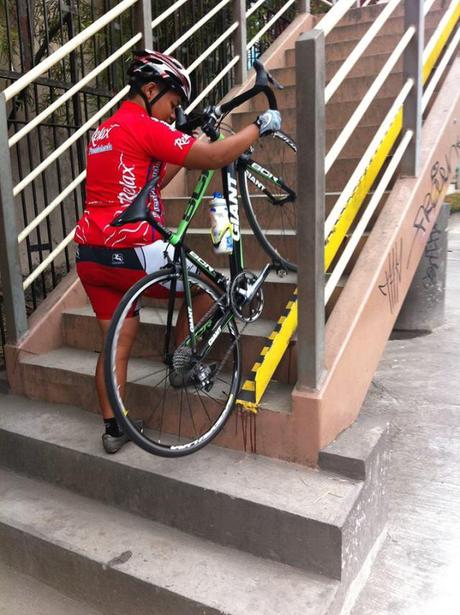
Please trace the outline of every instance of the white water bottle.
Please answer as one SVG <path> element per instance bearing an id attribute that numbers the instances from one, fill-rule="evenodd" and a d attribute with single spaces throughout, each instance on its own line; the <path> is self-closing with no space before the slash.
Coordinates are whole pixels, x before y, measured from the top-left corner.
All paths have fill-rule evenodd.
<path id="1" fill-rule="evenodd" d="M 230 254 L 233 250 L 232 226 L 229 221 L 227 204 L 221 193 L 215 192 L 212 200 L 210 203 L 209 211 L 211 228 L 211 237 L 215 253 L 220 254 Z"/>

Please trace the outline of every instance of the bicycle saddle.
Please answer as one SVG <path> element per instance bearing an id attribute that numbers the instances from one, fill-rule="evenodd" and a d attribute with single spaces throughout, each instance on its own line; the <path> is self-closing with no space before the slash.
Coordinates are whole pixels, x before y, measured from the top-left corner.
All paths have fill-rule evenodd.
<path id="1" fill-rule="evenodd" d="M 137 195 L 127 209 L 125 210 L 111 222 L 111 226 L 118 227 L 130 223 L 144 221 L 148 221 L 150 211 L 148 207 L 148 200 L 150 193 L 155 187 L 158 181 L 158 177 L 156 177 L 147 182 L 140 192 Z"/>

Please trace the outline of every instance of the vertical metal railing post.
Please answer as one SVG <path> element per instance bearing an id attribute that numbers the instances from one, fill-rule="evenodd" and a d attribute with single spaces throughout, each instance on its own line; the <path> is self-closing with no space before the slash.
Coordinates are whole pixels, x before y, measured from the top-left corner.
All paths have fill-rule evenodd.
<path id="1" fill-rule="evenodd" d="M 404 52 L 403 66 L 404 82 L 409 78 L 414 79 L 414 85 L 403 106 L 403 131 L 412 130 L 414 134 L 401 162 L 401 175 L 406 176 L 417 176 L 420 169 L 420 148 L 422 121 L 422 90 L 423 86 L 422 79 L 424 39 L 424 0 L 405 0 L 405 31 L 411 26 L 415 26 L 416 31 Z"/>
<path id="2" fill-rule="evenodd" d="M 310 0 L 297 0 L 296 5 L 296 9 L 298 14 L 306 13 L 310 13 L 311 11 L 311 5 Z"/>
<path id="3" fill-rule="evenodd" d="M 239 26 L 235 31 L 233 40 L 234 48 L 234 54 L 240 56 L 240 59 L 235 68 L 235 80 L 236 84 L 244 84 L 247 78 L 248 66 L 248 59 L 246 46 L 247 44 L 247 33 L 246 10 L 246 0 L 233 0 L 233 19 L 238 22 Z"/>
<path id="4" fill-rule="evenodd" d="M 325 44 L 324 32 L 318 30 L 313 30 L 300 36 L 296 44 L 296 97 L 297 119 L 297 189 L 298 193 L 297 226 L 298 276 L 298 387 L 318 388 L 324 370 L 324 342 L 325 320 L 324 287 L 325 270 L 324 259 L 325 179 Z"/>
<path id="5" fill-rule="evenodd" d="M 16 214 L 13 193 L 13 180 L 9 147 L 8 142 L 7 107 L 4 95 L 0 92 L 0 167 L 1 171 L 0 186 L 0 266 L 1 280 L 4 297 L 6 328 L 6 341 L 14 345 L 28 330 L 25 302 L 23 287 L 19 252 Z"/>
<path id="6" fill-rule="evenodd" d="M 137 45 L 146 49 L 153 49 L 152 19 L 152 15 L 151 0 L 138 0 L 134 7 L 135 13 L 135 24 L 136 30 L 141 32 L 143 37 L 142 41 Z"/>

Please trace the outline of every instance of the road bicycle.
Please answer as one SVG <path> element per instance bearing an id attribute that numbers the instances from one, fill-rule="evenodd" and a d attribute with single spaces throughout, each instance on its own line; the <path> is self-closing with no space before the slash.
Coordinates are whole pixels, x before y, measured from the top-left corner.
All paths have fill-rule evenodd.
<path id="1" fill-rule="evenodd" d="M 122 427 L 136 444 L 150 453 L 166 457 L 179 457 L 197 451 L 208 443 L 220 432 L 232 411 L 242 382 L 242 354 L 240 339 L 245 327 L 260 317 L 264 305 L 263 284 L 272 271 L 281 276 L 296 269 L 292 246 L 296 225 L 294 169 L 296 145 L 288 135 L 278 132 L 260 139 L 258 143 L 236 161 L 221 170 L 223 194 L 226 200 L 233 237 L 233 251 L 229 256 L 229 275 L 217 270 L 185 243 L 188 228 L 202 202 L 215 171 L 203 170 L 176 231 L 166 228 L 156 220 L 146 204 L 157 179 L 148 182 L 131 204 L 112 224 L 117 226 L 146 219 L 172 248 L 173 256 L 165 251 L 166 265 L 158 271 L 145 276 L 127 291 L 113 316 L 105 343 L 105 382 L 112 408 Z M 278 109 L 273 87 L 281 88 L 258 61 L 254 66 L 257 75 L 255 85 L 232 100 L 219 106 L 212 106 L 194 117 L 188 117 L 179 109 L 176 113 L 176 128 L 189 133 L 199 127 L 210 140 L 222 139 L 222 121 L 229 112 L 260 93 L 265 95 L 271 109 Z M 250 228 L 271 260 L 257 274 L 245 269 L 237 184 Z M 125 320 L 141 307 L 138 335 L 129 359 L 126 392 L 120 389 L 117 372 L 119 339 Z M 145 423 L 142 434 L 136 427 L 140 418 Z M 261 160 L 255 156 L 264 150 L 269 153 Z M 182 338 L 177 340 L 178 331 L 182 326 Z M 288 181 L 282 173 L 283 168 L 289 177 Z"/>

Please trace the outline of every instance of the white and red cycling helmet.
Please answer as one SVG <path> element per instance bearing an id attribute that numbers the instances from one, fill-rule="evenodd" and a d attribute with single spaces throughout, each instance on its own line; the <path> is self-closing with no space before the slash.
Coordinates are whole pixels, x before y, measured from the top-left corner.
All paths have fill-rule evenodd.
<path id="1" fill-rule="evenodd" d="M 139 90 L 142 85 L 151 81 L 163 83 L 170 89 L 178 93 L 184 103 L 190 102 L 191 88 L 191 83 L 187 72 L 183 65 L 177 60 L 169 56 L 156 51 L 148 50 L 141 50 L 139 51 L 134 51 L 134 58 L 129 67 L 127 73 L 129 80 L 129 85 L 135 90 Z"/>

